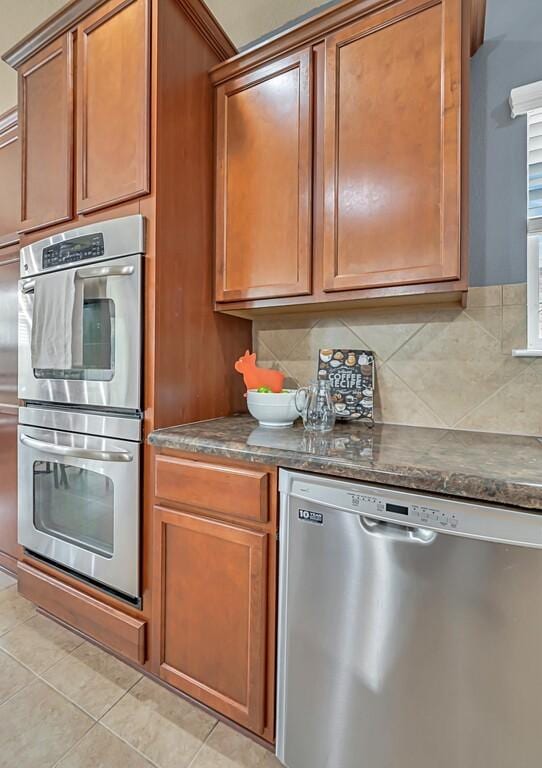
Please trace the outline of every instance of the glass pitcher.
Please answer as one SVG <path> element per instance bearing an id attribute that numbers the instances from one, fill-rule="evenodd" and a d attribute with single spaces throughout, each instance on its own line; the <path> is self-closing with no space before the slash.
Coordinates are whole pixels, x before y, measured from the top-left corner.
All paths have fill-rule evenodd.
<path id="1" fill-rule="evenodd" d="M 305 429 L 312 431 L 323 432 L 328 432 L 332 430 L 335 424 L 335 414 L 334 405 L 331 393 L 331 389 L 329 381 L 320 379 L 321 380 L 311 382 L 309 386 L 298 389 L 295 399 L 295 403 L 298 410 L 302 416 Z"/>

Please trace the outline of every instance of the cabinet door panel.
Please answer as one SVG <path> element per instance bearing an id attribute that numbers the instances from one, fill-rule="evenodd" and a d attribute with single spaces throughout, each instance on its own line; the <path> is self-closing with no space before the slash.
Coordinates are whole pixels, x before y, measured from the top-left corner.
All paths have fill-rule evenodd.
<path id="1" fill-rule="evenodd" d="M 78 212 L 84 213 L 142 195 L 149 191 L 149 66 L 149 0 L 118 0 L 104 5 L 84 20 L 78 30 Z"/>
<path id="2" fill-rule="evenodd" d="M 267 535 L 228 524 L 156 507 L 155 512 L 156 604 L 161 606 L 160 636 L 154 646 L 160 648 L 159 673 L 164 680 L 244 726 L 261 733 L 263 729 L 265 684 Z"/>
<path id="3" fill-rule="evenodd" d="M 72 36 L 68 33 L 55 41 L 22 65 L 19 72 L 20 123 L 22 147 L 21 231 L 29 231 L 68 220 L 72 217 L 73 177 L 72 161 L 73 147 L 73 73 Z"/>
<path id="4" fill-rule="evenodd" d="M 460 276 L 460 188 L 461 18 L 461 0 L 443 0 L 429 6 L 419 0 L 404 0 L 330 36 L 326 41 L 325 166 L 324 289 L 330 291 L 455 279 Z"/>
<path id="5" fill-rule="evenodd" d="M 224 301 L 305 294 L 310 293 L 311 241 L 312 128 L 311 121 L 311 52 L 306 50 L 221 85 L 217 91 L 217 301 Z"/>
<path id="6" fill-rule="evenodd" d="M 17 233 L 20 228 L 20 161 L 18 129 L 16 125 L 0 133 L 0 247 L 14 244 L 18 242 L 19 238 Z"/>

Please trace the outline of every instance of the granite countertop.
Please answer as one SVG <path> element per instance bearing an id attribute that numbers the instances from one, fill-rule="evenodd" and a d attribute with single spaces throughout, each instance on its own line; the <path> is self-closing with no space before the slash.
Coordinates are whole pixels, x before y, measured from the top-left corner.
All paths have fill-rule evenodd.
<path id="1" fill-rule="evenodd" d="M 332 433 L 321 435 L 305 431 L 300 421 L 294 427 L 286 429 L 260 428 L 255 420 L 245 414 L 195 423 L 155 431 L 149 437 L 149 442 L 156 447 L 256 463 L 260 463 L 424 491 L 538 510 L 542 510 L 542 441 L 538 438 L 379 424 L 371 428 L 358 424 L 338 424 Z"/>

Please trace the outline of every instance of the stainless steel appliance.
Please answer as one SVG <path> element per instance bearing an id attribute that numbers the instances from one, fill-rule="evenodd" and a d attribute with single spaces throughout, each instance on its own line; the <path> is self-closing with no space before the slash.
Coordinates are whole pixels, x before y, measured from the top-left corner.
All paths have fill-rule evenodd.
<path id="1" fill-rule="evenodd" d="M 83 576 L 132 598 L 139 596 L 139 481 L 141 422 L 138 417 L 119 417 L 75 410 L 58 410 L 22 407 L 19 411 L 18 452 L 19 541 L 30 551 Z"/>
<path id="2" fill-rule="evenodd" d="M 19 306 L 19 398 L 28 402 L 46 402 L 120 410 L 137 411 L 141 408 L 142 258 L 144 251 L 144 221 L 142 216 L 136 215 L 82 227 L 35 243 L 21 250 Z M 45 274 L 56 274 L 65 269 L 74 270 L 76 279 L 83 281 L 82 366 L 69 370 L 36 369 L 32 364 L 31 345 L 34 300 L 33 295 L 36 285 Z"/>
<path id="3" fill-rule="evenodd" d="M 18 395 L 26 404 L 19 411 L 18 446 L 18 540 L 30 553 L 137 602 L 139 598 L 139 566 L 142 337 L 142 257 L 144 253 L 144 218 L 138 215 L 97 223 L 56 235 L 21 249 L 20 261 L 18 342 L 19 352 Z M 38 290 L 55 316 L 53 325 L 59 340 L 72 337 L 77 325 L 77 356 L 69 356 L 70 370 L 63 367 L 39 368 L 32 364 L 32 325 L 45 318 L 36 307 Z M 76 286 L 78 302 L 77 324 L 69 297 L 57 313 L 56 299 L 66 296 L 66 286 Z M 40 335 L 38 331 L 36 344 L 41 353 Z"/>
<path id="4" fill-rule="evenodd" d="M 0 491 L 0 551 L 10 557 L 14 563 L 18 555 L 16 511 L 17 500 L 16 496 L 17 420 L 17 322 L 19 259 L 19 251 L 14 251 L 7 259 L 0 261 L 0 466 L 1 470 Z"/>
<path id="5" fill-rule="evenodd" d="M 542 733 L 538 720 L 539 699 L 542 688 L 542 605 L 542 516 L 491 505 L 483 505 L 292 472 L 280 472 L 281 512 L 277 756 L 289 768 L 436 768 L 539 768 L 542 752 Z"/>
<path id="6" fill-rule="evenodd" d="M 18 402 L 17 395 L 17 322 L 19 258 L 17 252 L 13 257 L 0 262 L 0 409 L 6 406 L 10 409 L 17 406 Z"/>

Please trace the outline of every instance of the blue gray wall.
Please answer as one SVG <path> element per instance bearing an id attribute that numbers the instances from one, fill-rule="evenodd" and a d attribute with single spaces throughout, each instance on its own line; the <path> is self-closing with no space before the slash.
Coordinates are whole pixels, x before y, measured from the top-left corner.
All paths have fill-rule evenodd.
<path id="1" fill-rule="evenodd" d="M 473 58 L 471 65 L 471 98 L 470 283 L 476 286 L 520 282 L 526 279 L 526 118 L 511 119 L 508 99 L 512 88 L 542 79 L 542 0 L 488 0 L 485 43 Z"/>

